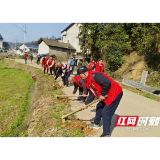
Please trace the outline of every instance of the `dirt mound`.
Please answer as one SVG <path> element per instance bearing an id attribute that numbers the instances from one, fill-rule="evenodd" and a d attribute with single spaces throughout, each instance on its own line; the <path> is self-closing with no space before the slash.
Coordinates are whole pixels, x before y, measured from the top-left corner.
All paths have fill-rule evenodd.
<path id="1" fill-rule="evenodd" d="M 56 100 L 56 103 L 60 103 L 67 104 L 69 103 L 69 99 L 67 98 L 60 98 Z"/>
<path id="2" fill-rule="evenodd" d="M 81 120 L 70 120 L 69 122 L 61 123 L 61 126 L 66 127 L 72 129 L 77 129 L 81 132 L 86 136 L 91 135 L 95 134 L 94 133 L 93 129 L 87 126 L 86 122 L 82 122 Z"/>
<path id="3" fill-rule="evenodd" d="M 128 78 L 126 79 L 132 80 L 139 83 L 140 81 L 143 70 L 146 70 L 147 66 L 146 64 L 143 56 L 139 56 L 136 52 L 132 52 L 130 55 L 126 56 L 123 57 L 123 61 L 124 61 L 122 65 L 114 74 L 114 78 L 119 81 L 122 81 L 123 78 Z"/>

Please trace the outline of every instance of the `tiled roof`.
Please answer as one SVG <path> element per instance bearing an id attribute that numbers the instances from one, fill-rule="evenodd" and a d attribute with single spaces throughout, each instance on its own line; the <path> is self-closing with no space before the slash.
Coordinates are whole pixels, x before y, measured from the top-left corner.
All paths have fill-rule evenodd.
<path id="1" fill-rule="evenodd" d="M 6 47 L 10 47 L 10 46 L 7 42 L 3 42 L 3 46 Z"/>
<path id="2" fill-rule="evenodd" d="M 29 48 L 38 49 L 38 46 L 27 44 L 24 45 L 27 46 Z"/>
<path id="3" fill-rule="evenodd" d="M 22 49 L 18 49 L 22 52 L 24 51 Z"/>
<path id="4" fill-rule="evenodd" d="M 41 38 L 38 42 L 39 45 L 43 40 L 44 42 L 45 43 L 49 46 L 57 47 L 62 48 L 67 48 L 65 49 L 69 48 L 68 49 L 76 50 L 71 44 L 57 41 L 55 41 L 52 39 L 47 39 Z"/>
<path id="5" fill-rule="evenodd" d="M 76 23 L 72 23 L 62 31 L 61 32 L 61 33 L 67 30 Z"/>

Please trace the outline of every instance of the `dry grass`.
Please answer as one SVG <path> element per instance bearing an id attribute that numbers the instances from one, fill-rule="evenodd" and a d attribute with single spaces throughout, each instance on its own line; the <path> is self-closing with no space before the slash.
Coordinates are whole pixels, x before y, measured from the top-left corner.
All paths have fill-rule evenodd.
<path id="1" fill-rule="evenodd" d="M 140 56 L 138 56 L 136 52 L 132 52 L 130 55 L 126 56 L 123 57 L 123 63 L 121 67 L 116 71 L 110 74 L 111 73 L 109 73 L 111 77 L 119 81 L 122 81 L 123 78 L 128 78 L 126 79 L 132 80 L 139 83 L 141 78 L 142 72 L 142 71 L 147 69 L 147 66 L 145 62 L 144 61 L 144 57 Z"/>

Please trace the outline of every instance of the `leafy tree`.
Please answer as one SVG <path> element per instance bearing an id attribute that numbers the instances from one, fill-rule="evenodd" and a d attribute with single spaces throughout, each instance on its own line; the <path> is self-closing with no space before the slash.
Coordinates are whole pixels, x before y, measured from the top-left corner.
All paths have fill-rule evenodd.
<path id="1" fill-rule="evenodd" d="M 102 56 L 102 49 L 101 49 L 103 46 L 103 41 L 100 39 L 104 37 L 100 36 L 102 35 L 103 29 L 104 24 L 100 23 L 82 23 L 80 27 L 80 31 L 81 31 L 79 35 L 80 41 L 82 42 L 81 46 L 83 54 L 90 54 L 91 56 L 91 60 L 94 59 L 92 60 L 97 60 L 98 58 Z"/>
<path id="2" fill-rule="evenodd" d="M 103 57 L 106 61 L 106 65 L 109 70 L 114 71 L 118 69 L 121 65 L 122 63 L 122 59 L 123 55 L 128 54 L 133 51 L 137 51 L 140 55 L 144 55 L 147 63 L 149 67 L 156 69 L 160 66 L 160 55 L 159 51 L 160 33 L 160 24 L 158 23 L 83 23 L 80 27 L 80 31 L 81 31 L 79 35 L 80 41 L 82 42 L 81 47 L 84 54 L 90 54 L 92 59 L 96 61 L 99 57 Z"/>
<path id="3" fill-rule="evenodd" d="M 129 36 L 127 35 L 123 24 L 110 23 L 105 26 L 106 33 L 105 31 L 106 37 L 107 37 L 105 42 L 106 42 L 104 49 L 105 49 L 104 51 L 107 63 L 107 66 L 106 66 L 109 70 L 114 71 L 118 69 L 122 64 L 122 59 L 123 55 L 127 53 L 129 49 L 130 46 L 131 48 L 131 41 L 129 41 Z"/>

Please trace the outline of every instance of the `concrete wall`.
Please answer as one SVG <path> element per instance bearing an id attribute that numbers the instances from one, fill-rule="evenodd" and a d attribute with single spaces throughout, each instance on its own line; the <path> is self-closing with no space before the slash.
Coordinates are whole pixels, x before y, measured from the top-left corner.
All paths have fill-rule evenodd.
<path id="1" fill-rule="evenodd" d="M 63 42 L 67 43 L 69 39 L 69 43 L 76 49 L 76 52 L 81 52 L 80 45 L 79 44 L 79 40 L 78 36 L 79 32 L 79 28 L 80 24 L 75 23 L 73 26 L 66 31 L 65 30 L 62 34 L 63 40 Z"/>
<path id="2" fill-rule="evenodd" d="M 59 62 L 60 60 L 62 63 L 62 61 L 67 64 L 69 64 L 71 57 L 71 56 L 74 52 L 75 51 L 68 50 L 68 53 L 67 50 L 68 49 L 56 47 L 49 47 L 50 49 L 49 50 L 49 54 L 53 55 L 53 54 L 57 56 Z"/>
<path id="3" fill-rule="evenodd" d="M 48 54 L 49 52 L 49 46 L 47 45 L 42 41 L 39 45 L 38 50 L 38 54 Z"/>
<path id="4" fill-rule="evenodd" d="M 16 54 L 19 55 L 24 55 L 20 50 L 16 50 Z"/>
<path id="5" fill-rule="evenodd" d="M 3 44 L 3 40 L 1 38 L 0 40 L 0 49 L 2 49 Z"/>

